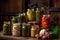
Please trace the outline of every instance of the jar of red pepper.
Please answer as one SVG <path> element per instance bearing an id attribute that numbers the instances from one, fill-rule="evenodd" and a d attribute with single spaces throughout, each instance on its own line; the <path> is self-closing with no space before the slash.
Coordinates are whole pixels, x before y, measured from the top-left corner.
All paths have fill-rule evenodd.
<path id="1" fill-rule="evenodd" d="M 49 29 L 50 25 L 50 15 L 49 14 L 47 15 L 43 15 L 42 20 L 42 28 L 45 29 Z"/>

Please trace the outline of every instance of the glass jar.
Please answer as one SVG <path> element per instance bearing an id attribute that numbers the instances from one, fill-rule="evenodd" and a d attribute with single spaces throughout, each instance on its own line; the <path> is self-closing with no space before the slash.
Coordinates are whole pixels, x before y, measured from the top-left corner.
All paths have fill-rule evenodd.
<path id="1" fill-rule="evenodd" d="M 23 23 L 22 30 L 22 36 L 27 36 L 25 37 L 30 36 L 30 24 Z"/>
<path id="2" fill-rule="evenodd" d="M 21 32 L 20 28 L 21 29 L 20 23 L 15 23 L 14 25 L 13 23 L 12 34 L 14 36 L 20 36 Z"/>
<path id="3" fill-rule="evenodd" d="M 27 9 L 27 16 L 29 21 L 33 21 L 34 19 L 34 11 L 30 9 Z"/>
<path id="4" fill-rule="evenodd" d="M 23 22 L 21 20 L 21 18 L 22 18 L 20 13 L 17 17 L 18 24 L 19 23 Z"/>
<path id="5" fill-rule="evenodd" d="M 37 32 L 35 32 L 36 30 L 33 25 L 31 28 L 31 37 L 35 37 L 35 33 Z"/>
<path id="6" fill-rule="evenodd" d="M 39 23 L 40 21 L 40 13 L 41 13 L 39 9 L 40 8 L 36 8 L 36 22 Z"/>
<path id="7" fill-rule="evenodd" d="M 11 25 L 9 21 L 5 21 L 3 25 L 3 34 L 6 35 L 10 35 L 11 33 Z"/>
<path id="8" fill-rule="evenodd" d="M 50 25 L 50 15 L 43 15 L 42 20 L 42 28 L 47 29 L 49 29 Z"/>
<path id="9" fill-rule="evenodd" d="M 16 21 L 16 17 L 12 16 L 11 23 L 12 28 L 13 26 L 13 24 L 16 23 L 17 19 Z"/>

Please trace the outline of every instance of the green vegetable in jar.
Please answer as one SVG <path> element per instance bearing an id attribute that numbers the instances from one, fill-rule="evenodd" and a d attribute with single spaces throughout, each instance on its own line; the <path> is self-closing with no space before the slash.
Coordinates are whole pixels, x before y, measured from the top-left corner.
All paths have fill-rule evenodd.
<path id="1" fill-rule="evenodd" d="M 22 36 L 26 36 L 26 37 L 30 35 L 30 28 L 28 24 L 24 23 L 23 22 L 22 31 Z"/>
<path id="2" fill-rule="evenodd" d="M 4 35 L 8 35 L 11 34 L 11 27 L 10 22 L 4 22 L 3 27 L 3 33 Z"/>
<path id="3" fill-rule="evenodd" d="M 16 18 L 13 16 L 11 20 L 12 26 L 15 22 L 16 24 Z"/>
<path id="4" fill-rule="evenodd" d="M 40 19 L 40 12 L 39 8 L 36 8 L 36 22 L 39 23 Z"/>

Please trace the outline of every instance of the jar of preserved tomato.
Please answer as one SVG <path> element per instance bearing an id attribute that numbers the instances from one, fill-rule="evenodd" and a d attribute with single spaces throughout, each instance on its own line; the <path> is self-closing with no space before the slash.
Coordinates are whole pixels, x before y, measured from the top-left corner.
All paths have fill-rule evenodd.
<path id="1" fill-rule="evenodd" d="M 49 29 L 50 25 L 50 15 L 43 15 L 42 20 L 42 28 L 47 29 Z"/>

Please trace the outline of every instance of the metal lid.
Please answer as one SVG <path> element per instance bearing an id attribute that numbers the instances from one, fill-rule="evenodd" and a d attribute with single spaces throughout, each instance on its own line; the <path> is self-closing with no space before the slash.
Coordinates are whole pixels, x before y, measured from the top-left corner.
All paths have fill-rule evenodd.
<path id="1" fill-rule="evenodd" d="M 20 25 L 20 23 L 15 23 L 12 25 L 16 26 Z"/>
<path id="2" fill-rule="evenodd" d="M 43 17 L 46 17 L 46 15 L 43 15 Z"/>

